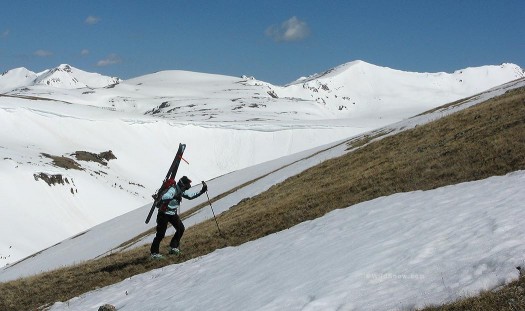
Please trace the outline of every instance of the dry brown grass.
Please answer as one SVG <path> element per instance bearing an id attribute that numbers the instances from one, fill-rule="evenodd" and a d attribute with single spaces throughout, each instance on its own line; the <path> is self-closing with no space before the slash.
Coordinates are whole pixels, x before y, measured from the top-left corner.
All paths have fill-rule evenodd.
<path id="1" fill-rule="evenodd" d="M 77 160 L 82 161 L 89 161 L 96 162 L 102 165 L 107 166 L 107 162 L 112 159 L 117 159 L 111 150 L 108 151 L 97 154 L 96 154 L 92 152 L 84 151 L 77 151 L 73 154 L 72 154 Z"/>
<path id="2" fill-rule="evenodd" d="M 0 284 L 0 310 L 28 310 L 56 301 L 63 301 L 90 290 L 117 282 L 133 275 L 166 265 L 187 260 L 227 246 L 235 246 L 293 226 L 304 221 L 320 217 L 330 211 L 375 198 L 399 192 L 430 189 L 456 183 L 475 180 L 503 174 L 525 168 L 525 89 L 522 88 L 448 117 L 414 129 L 370 143 L 344 156 L 326 161 L 271 188 L 258 196 L 245 200 L 218 217 L 223 236 L 219 236 L 213 220 L 196 225 L 187 230 L 182 242 L 185 255 L 160 261 L 149 261 L 147 246 L 40 275 L 11 282 Z"/>
<path id="3" fill-rule="evenodd" d="M 525 310 L 525 277 L 522 276 L 517 280 L 495 291 L 486 291 L 474 297 L 467 298 L 456 302 L 441 306 L 435 307 L 429 307 L 423 310 L 428 311 L 487 311 L 491 310 L 504 311 L 520 311 Z"/>
<path id="4" fill-rule="evenodd" d="M 56 156 L 45 153 L 41 153 L 42 156 L 49 158 L 53 160 L 53 165 L 57 166 L 58 167 L 66 169 L 70 169 L 83 170 L 83 169 L 79 163 L 72 159 L 64 156 Z"/>

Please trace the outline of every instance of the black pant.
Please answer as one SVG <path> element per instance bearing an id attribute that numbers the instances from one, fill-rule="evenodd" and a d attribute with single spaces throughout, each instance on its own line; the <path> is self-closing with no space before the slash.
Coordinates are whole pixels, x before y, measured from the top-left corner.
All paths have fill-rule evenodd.
<path id="1" fill-rule="evenodd" d="M 178 248 L 183 234 L 185 229 L 184 225 L 180 218 L 177 214 L 173 215 L 168 215 L 160 211 L 158 211 L 157 218 L 156 235 L 153 241 L 150 249 L 151 253 L 159 253 L 159 248 L 161 240 L 165 237 L 166 232 L 168 223 L 171 223 L 176 230 L 176 232 L 170 242 L 170 247 L 174 248 Z"/>

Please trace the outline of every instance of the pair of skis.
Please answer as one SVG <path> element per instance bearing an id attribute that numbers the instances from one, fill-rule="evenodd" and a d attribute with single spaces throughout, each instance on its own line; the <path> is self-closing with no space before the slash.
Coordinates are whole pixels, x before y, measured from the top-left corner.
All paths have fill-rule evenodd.
<path id="1" fill-rule="evenodd" d="M 160 202 L 162 194 L 165 190 L 168 179 L 174 179 L 175 177 L 181 160 L 186 146 L 185 144 L 180 143 L 178 150 L 165 178 L 160 188 L 156 192 L 153 196 L 154 201 L 146 219 L 145 224 L 149 223 L 150 220 L 155 209 Z"/>

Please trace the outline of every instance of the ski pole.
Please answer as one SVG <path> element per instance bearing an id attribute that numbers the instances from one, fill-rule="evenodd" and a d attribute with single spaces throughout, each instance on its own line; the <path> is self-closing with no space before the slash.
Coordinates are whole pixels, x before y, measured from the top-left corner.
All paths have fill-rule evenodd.
<path id="1" fill-rule="evenodd" d="M 214 211 L 208 194 L 208 191 L 206 191 L 206 193 L 209 205 L 210 205 L 213 215 L 215 221 L 218 229 L 219 235 L 222 236 L 222 234 L 219 227 Z"/>

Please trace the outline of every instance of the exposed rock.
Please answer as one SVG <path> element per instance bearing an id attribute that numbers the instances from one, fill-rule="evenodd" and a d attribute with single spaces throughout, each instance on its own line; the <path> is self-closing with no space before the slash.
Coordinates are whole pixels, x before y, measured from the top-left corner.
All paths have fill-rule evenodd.
<path id="1" fill-rule="evenodd" d="M 50 186 L 57 184 L 59 184 L 64 185 L 65 181 L 62 175 L 60 174 L 49 174 L 41 172 L 42 173 L 34 174 L 34 177 L 36 181 L 41 180 L 43 180 Z"/>
<path id="2" fill-rule="evenodd" d="M 276 94 L 274 90 L 269 91 L 267 93 L 273 98 L 279 98 L 277 94 Z"/>
<path id="3" fill-rule="evenodd" d="M 117 310 L 115 306 L 109 304 L 105 304 L 101 306 L 100 306 L 98 310 L 99 311 L 115 311 Z"/>
<path id="4" fill-rule="evenodd" d="M 73 154 L 77 160 L 82 161 L 91 161 L 99 163 L 105 166 L 106 166 L 108 161 L 112 159 L 116 159 L 115 155 L 113 154 L 111 150 L 103 152 L 102 152 L 98 154 L 86 151 L 77 151 Z"/>

